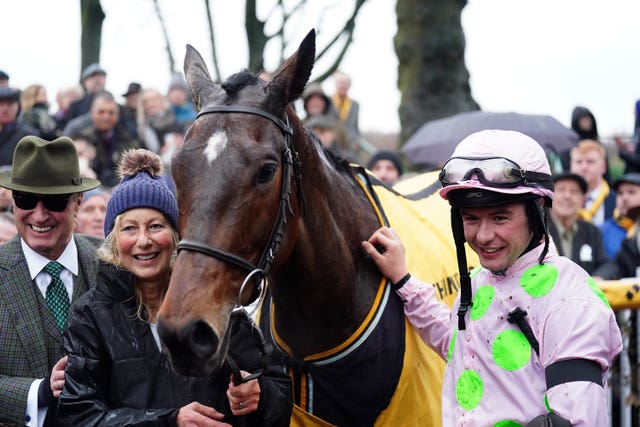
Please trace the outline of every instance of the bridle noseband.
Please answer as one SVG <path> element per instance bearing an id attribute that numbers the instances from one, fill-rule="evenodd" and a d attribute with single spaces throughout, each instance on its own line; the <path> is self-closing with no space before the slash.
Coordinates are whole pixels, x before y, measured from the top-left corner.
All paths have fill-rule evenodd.
<path id="1" fill-rule="evenodd" d="M 198 113 L 196 120 L 203 115 L 221 113 L 237 113 L 257 115 L 267 119 L 277 126 L 286 137 L 286 144 L 282 154 L 282 181 L 280 198 L 276 217 L 266 246 L 257 265 L 255 265 L 243 258 L 205 243 L 193 240 L 181 240 L 177 246 L 178 253 L 183 250 L 198 252 L 236 266 L 249 272 L 243 283 L 238 296 L 238 305 L 240 305 L 242 292 L 249 278 L 253 278 L 257 288 L 268 275 L 277 252 L 282 241 L 282 232 L 286 219 L 287 211 L 294 215 L 290 203 L 291 180 L 292 174 L 296 181 L 299 195 L 300 204 L 302 204 L 301 181 L 301 164 L 292 142 L 293 130 L 288 124 L 288 118 L 285 114 L 286 122 L 267 112 L 257 108 L 245 106 L 206 106 Z M 260 298 L 264 296 L 265 286 L 261 291 Z"/>

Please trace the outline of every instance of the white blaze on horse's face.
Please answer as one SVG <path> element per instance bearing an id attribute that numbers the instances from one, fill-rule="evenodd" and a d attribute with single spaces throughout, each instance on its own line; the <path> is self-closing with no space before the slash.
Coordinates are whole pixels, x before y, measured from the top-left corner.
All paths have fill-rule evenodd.
<path id="1" fill-rule="evenodd" d="M 226 146 L 228 142 L 228 138 L 226 134 L 223 130 L 218 130 L 208 139 L 207 145 L 204 151 L 209 163 L 212 163 L 219 155 Z"/>

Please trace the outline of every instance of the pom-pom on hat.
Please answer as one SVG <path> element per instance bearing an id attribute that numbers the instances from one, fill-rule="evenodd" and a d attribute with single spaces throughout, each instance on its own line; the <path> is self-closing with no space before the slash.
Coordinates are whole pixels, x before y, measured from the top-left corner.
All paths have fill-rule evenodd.
<path id="1" fill-rule="evenodd" d="M 107 205 L 104 227 L 105 237 L 112 231 L 116 217 L 121 214 L 131 209 L 138 208 L 151 208 L 162 212 L 172 225 L 177 230 L 178 214 L 178 207 L 175 197 L 161 177 L 163 166 L 160 158 L 157 154 L 145 149 L 135 149 L 124 153 L 118 170 L 121 181 L 115 188 Z"/>

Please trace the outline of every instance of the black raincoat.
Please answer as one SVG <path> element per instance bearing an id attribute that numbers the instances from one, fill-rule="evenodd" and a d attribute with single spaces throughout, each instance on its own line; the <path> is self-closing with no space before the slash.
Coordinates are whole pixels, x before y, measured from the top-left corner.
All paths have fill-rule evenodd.
<path id="1" fill-rule="evenodd" d="M 226 395 L 231 373 L 227 367 L 210 377 L 185 377 L 174 372 L 166 355 L 159 351 L 149 324 L 136 316 L 137 303 L 133 293 L 133 275 L 127 271 L 118 269 L 106 263 L 101 263 L 96 287 L 87 292 L 71 307 L 65 339 L 65 348 L 69 356 L 66 368 L 64 389 L 59 400 L 58 416 L 61 425 L 80 426 L 175 426 L 178 409 L 194 401 L 213 407 L 226 415 L 224 422 L 237 424 L 237 420 L 232 414 Z M 259 378 L 261 393 L 258 410 L 246 417 L 246 426 L 288 426 L 291 410 L 291 397 L 290 380 L 281 368 L 273 367 Z M 249 322 L 245 322 L 232 339 L 230 352 L 241 369 L 252 372 L 264 367 Z"/>

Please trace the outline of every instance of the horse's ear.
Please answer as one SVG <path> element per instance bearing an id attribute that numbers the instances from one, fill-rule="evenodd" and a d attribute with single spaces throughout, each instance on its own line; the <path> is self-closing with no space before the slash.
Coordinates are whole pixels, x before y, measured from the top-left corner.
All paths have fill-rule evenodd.
<path id="1" fill-rule="evenodd" d="M 212 99 L 215 93 L 219 92 L 221 88 L 213 82 L 205 63 L 202 57 L 196 49 L 187 43 L 186 49 L 187 49 L 184 62 L 184 73 L 188 84 L 191 91 L 195 107 L 198 111 Z"/>
<path id="2" fill-rule="evenodd" d="M 282 109 L 289 103 L 295 100 L 301 95 L 310 76 L 315 59 L 315 31 L 313 28 L 304 38 L 296 52 L 282 64 L 274 74 L 273 78 L 267 88 L 269 95 L 267 104 L 271 105 L 284 102 Z"/>

